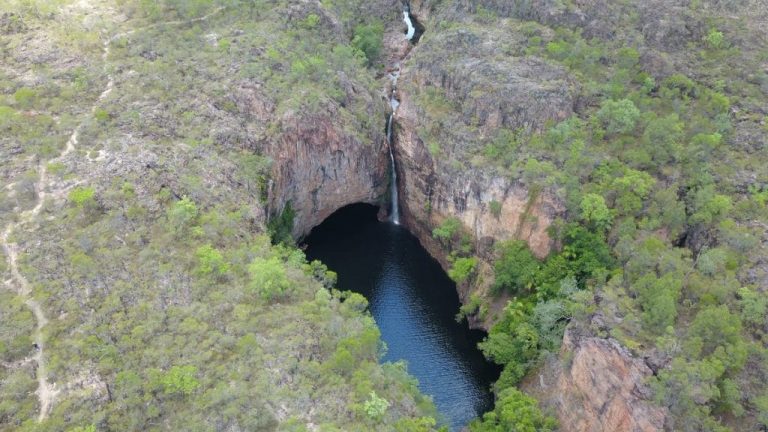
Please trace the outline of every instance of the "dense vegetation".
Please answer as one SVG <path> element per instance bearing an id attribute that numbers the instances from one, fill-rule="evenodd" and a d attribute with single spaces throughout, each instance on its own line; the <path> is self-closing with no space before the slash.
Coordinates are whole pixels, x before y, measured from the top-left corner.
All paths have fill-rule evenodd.
<path id="1" fill-rule="evenodd" d="M 551 229 L 561 248 L 544 260 L 536 259 L 523 242 L 503 242 L 497 245 L 494 291 L 512 297 L 481 347 L 489 357 L 505 367 L 496 389 L 500 411 L 508 404 L 527 404 L 524 395 L 509 391 L 530 371 L 559 350 L 564 327 L 569 321 L 603 337 L 612 337 L 648 361 L 656 373 L 651 383 L 657 403 L 670 409 L 669 427 L 674 430 L 754 430 L 768 426 L 768 394 L 761 383 L 768 377 L 768 302 L 764 282 L 763 236 L 768 218 L 764 188 L 768 181 L 764 148 L 766 134 L 763 100 L 768 90 L 768 77 L 758 66 L 768 55 L 736 22 L 722 19 L 714 7 L 698 9 L 692 2 L 689 13 L 705 17 L 710 27 L 699 39 L 687 40 L 688 50 L 674 57 L 679 71 L 661 73 L 644 69 L 642 35 L 631 33 L 628 40 L 586 39 L 578 28 L 500 18 L 491 10 L 479 8 L 476 16 L 456 24 L 442 21 L 440 29 L 459 38 L 505 34 L 514 35 L 509 46 L 502 42 L 498 50 L 515 57 L 537 57 L 565 68 L 577 81 L 581 110 L 563 121 L 549 124 L 543 131 L 498 129 L 490 136 L 449 148 L 452 138 L 481 125 L 466 124 L 467 107 L 462 108 L 438 88 L 428 88 L 418 101 L 426 114 L 448 131 L 424 131 L 433 158 L 451 158 L 453 166 L 471 166 L 497 171 L 526 183 L 532 192 L 556 195 L 566 204 L 566 217 Z M 467 281 L 466 265 L 457 266 L 456 254 L 469 258 L 475 251 L 461 248 L 459 220 L 447 220 L 432 233 L 453 253 L 454 280 Z M 473 426 L 473 430 L 499 430 L 503 422 L 496 414 Z M 484 314 L 488 306 L 476 296 L 461 312 Z M 637 16 L 625 12 L 621 25 L 632 30 Z M 504 30 L 494 32 L 482 26 L 490 24 Z M 429 139 L 441 143 L 433 151 Z M 590 324 L 597 315 L 601 325 Z"/>
<path id="2" fill-rule="evenodd" d="M 383 347 L 362 296 L 333 290 L 335 276 L 291 246 L 292 206 L 269 207 L 271 164 L 264 148 L 282 139 L 288 126 L 330 111 L 344 130 L 362 136 L 380 129 L 386 103 L 374 103 L 383 54 L 384 21 L 361 0 L 332 0 L 315 3 L 257 0 L 131 1 L 10 0 L 0 8 L 0 179 L 0 221 L 19 251 L 18 266 L 49 318 L 43 329 L 48 380 L 57 392 L 50 417 L 39 424 L 33 341 L 37 323 L 9 260 L 0 260 L 0 280 L 10 282 L 0 292 L 0 430 L 94 431 L 99 430 L 432 430 L 436 412 L 401 364 L 378 364 Z M 495 247 L 492 281 L 479 280 L 480 255 L 458 218 L 448 218 L 431 233 L 448 251 L 451 278 L 461 284 L 491 284 L 492 298 L 471 297 L 461 314 L 486 315 L 495 296 L 509 300 L 480 349 L 505 369 L 495 387 L 497 407 L 469 426 L 472 431 L 547 431 L 558 427 L 536 401 L 516 388 L 526 375 L 557 355 L 567 324 L 618 340 L 655 370 L 650 383 L 656 403 L 669 409 L 670 430 L 758 430 L 768 425 L 768 298 L 765 281 L 765 233 L 768 228 L 767 118 L 768 52 L 745 3 L 734 12 L 729 2 L 692 1 L 675 12 L 695 23 L 689 33 L 663 46 L 638 30 L 642 2 L 619 2 L 606 8 L 622 32 L 588 35 L 578 26 L 547 21 L 573 9 L 566 0 L 559 15 L 531 14 L 529 2 L 515 2 L 512 13 L 492 1 L 472 2 L 474 15 L 457 18 L 453 1 L 435 2 L 436 23 L 429 34 L 493 40 L 495 62 L 536 61 L 568 75 L 576 111 L 568 118 L 539 127 L 481 129 L 480 117 L 440 87 L 407 88 L 432 126 L 419 131 L 432 158 L 448 160 L 452 169 L 489 171 L 520 182 L 534 195 L 551 194 L 567 209 L 551 231 L 560 248 L 545 259 L 536 258 L 523 241 L 501 241 Z M 73 152 L 57 160 L 74 131 L 80 132 Z M 489 202 L 490 211 L 498 216 L 500 203 Z M 40 203 L 41 214 L 24 213 Z"/>
<path id="3" fill-rule="evenodd" d="M 5 258 L 0 261 L 0 274 L 10 289 L 0 290 L 0 430 L 92 431 L 101 430 L 385 430 L 424 431 L 436 428 L 433 402 L 421 394 L 403 364 L 378 364 L 385 349 L 362 296 L 334 291 L 335 275 L 291 245 L 292 206 L 271 212 L 266 203 L 271 160 L 261 151 L 265 141 L 279 139 L 283 114 L 300 108 L 308 116 L 330 104 L 343 104 L 340 121 L 356 132 L 372 127 L 368 103 L 352 93 L 377 86 L 365 63 L 375 62 L 380 51 L 381 25 L 348 15 L 342 25 L 335 21 L 333 5 L 292 9 L 292 2 L 168 1 L 156 2 L 11 2 L 1 21 L 3 70 L 0 74 L 0 156 L 3 160 L 0 221 L 11 226 L 9 242 L 18 245 L 20 269 L 49 320 L 43 328 L 47 380 L 57 392 L 49 416 L 40 424 L 33 336 L 37 323 Z M 258 96 L 275 121 L 265 123 L 233 89 L 251 82 L 260 82 Z M 73 152 L 57 160 L 73 130 L 79 131 Z M 39 215 L 24 212 L 37 204 L 42 189 L 48 192 Z M 38 159 L 48 171 L 41 181 Z"/>

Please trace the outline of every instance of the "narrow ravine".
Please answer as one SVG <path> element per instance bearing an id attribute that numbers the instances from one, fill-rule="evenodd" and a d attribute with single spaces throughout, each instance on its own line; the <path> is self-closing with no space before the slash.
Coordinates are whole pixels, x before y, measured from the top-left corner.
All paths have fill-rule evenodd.
<path id="1" fill-rule="evenodd" d="M 399 103 L 397 92 L 397 84 L 400 74 L 400 63 L 405 58 L 400 58 L 394 64 L 390 66 L 388 75 L 390 88 L 389 93 L 389 102 L 391 110 L 387 118 L 386 127 L 386 134 L 390 160 L 391 183 L 390 186 L 390 220 L 396 224 L 400 223 L 399 201 L 397 175 L 397 167 L 394 146 L 394 119 Z M 411 14 L 410 2 L 403 2 L 403 21 L 406 25 L 407 29 L 405 34 L 405 38 L 409 44 L 415 44 L 423 33 L 423 29 L 420 25 L 418 28 L 415 20 Z"/>

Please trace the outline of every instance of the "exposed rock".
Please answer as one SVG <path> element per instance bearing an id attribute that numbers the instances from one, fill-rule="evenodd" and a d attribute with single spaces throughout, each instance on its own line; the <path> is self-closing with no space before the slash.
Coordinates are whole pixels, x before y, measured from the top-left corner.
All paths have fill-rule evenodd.
<path id="1" fill-rule="evenodd" d="M 487 262 L 492 258 L 493 244 L 496 240 L 522 239 L 527 241 L 537 256 L 545 257 L 554 245 L 547 229 L 557 216 L 564 212 L 564 206 L 551 191 L 531 192 L 524 183 L 487 167 L 474 167 L 470 159 L 499 128 L 540 131 L 546 122 L 561 120 L 571 115 L 573 107 L 572 83 L 563 70 L 537 58 L 499 55 L 499 47 L 495 42 L 500 34 L 471 26 L 430 36 L 429 27 L 421 43 L 413 49 L 403 68 L 398 93 L 401 103 L 396 114 L 396 152 L 403 221 L 420 239 L 423 245 L 447 267 L 445 252 L 431 237 L 431 230 L 448 217 L 457 217 L 472 235 L 478 255 Z M 443 108 L 429 106 L 428 93 L 433 89 L 448 107 L 445 113 L 436 113 Z M 490 202 L 497 202 L 501 211 L 491 212 Z M 468 297 L 467 286 L 459 293 L 465 301 Z M 438 151 L 430 148 L 430 141 L 439 145 Z M 460 50 L 461 56 L 451 55 Z"/>
<path id="2" fill-rule="evenodd" d="M 667 413 L 665 409 L 653 404 L 650 389 L 644 383 L 652 374 L 651 369 L 640 359 L 634 357 L 615 340 L 580 334 L 572 324 L 566 331 L 559 359 L 550 360 L 536 378 L 530 379 L 525 383 L 524 389 L 537 397 L 545 407 L 553 410 L 558 417 L 562 430 L 589 432 L 612 432 L 616 431 L 639 432 L 663 431 Z"/>
<path id="3" fill-rule="evenodd" d="M 383 133 L 369 138 L 370 142 L 363 142 L 353 134 L 345 131 L 332 110 L 322 115 L 309 117 L 292 112 L 285 113 L 280 121 L 281 137 L 266 150 L 274 161 L 273 176 L 275 183 L 271 193 L 278 206 L 290 202 L 296 213 L 294 221 L 294 236 L 301 237 L 341 207 L 357 202 L 376 203 L 386 190 L 388 158 Z"/>

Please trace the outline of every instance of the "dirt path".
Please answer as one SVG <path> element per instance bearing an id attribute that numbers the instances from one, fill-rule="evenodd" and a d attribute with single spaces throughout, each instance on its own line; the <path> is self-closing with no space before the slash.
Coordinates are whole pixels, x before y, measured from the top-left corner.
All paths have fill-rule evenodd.
<path id="1" fill-rule="evenodd" d="M 36 392 L 39 400 L 40 410 L 38 417 L 38 423 L 46 419 L 55 400 L 60 391 L 56 389 L 56 384 L 49 383 L 45 358 L 45 338 L 44 329 L 48 321 L 39 302 L 34 299 L 32 287 L 26 278 L 21 274 L 18 263 L 18 245 L 10 241 L 12 234 L 25 224 L 34 220 L 41 211 L 49 194 L 53 199 L 62 199 L 68 188 L 55 188 L 48 182 L 47 165 L 64 158 L 75 150 L 78 144 L 78 135 L 85 122 L 81 122 L 75 127 L 68 140 L 65 148 L 58 157 L 45 161 L 41 160 L 38 165 L 39 177 L 34 186 L 37 196 L 37 200 L 33 208 L 22 213 L 16 222 L 8 223 L 0 236 L 0 244 L 6 256 L 12 279 L 5 282 L 23 299 L 25 304 L 31 309 L 36 320 L 36 326 L 33 339 L 36 346 L 35 354 L 22 362 L 33 361 L 37 364 L 36 373 L 38 388 Z M 104 41 L 101 58 L 105 72 L 109 70 L 107 61 L 110 53 L 110 44 L 119 38 L 133 33 L 164 25 L 174 25 L 204 21 L 222 11 L 221 7 L 204 16 L 194 19 L 155 23 L 145 27 L 117 34 Z M 112 91 L 114 87 L 114 78 L 111 73 L 107 73 L 108 80 L 104 89 L 90 110 L 91 117 L 104 100 Z M 51 187 L 51 191 L 46 190 Z"/>

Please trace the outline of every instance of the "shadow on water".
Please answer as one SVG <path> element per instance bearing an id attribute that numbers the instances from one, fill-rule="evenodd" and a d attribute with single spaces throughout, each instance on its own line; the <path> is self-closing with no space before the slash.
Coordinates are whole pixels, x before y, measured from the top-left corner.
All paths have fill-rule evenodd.
<path id="1" fill-rule="evenodd" d="M 454 318 L 460 305 L 455 286 L 439 265 L 423 248 L 414 236 L 398 225 L 377 221 L 375 206 L 356 204 L 341 209 L 312 231 L 307 240 L 307 258 L 320 260 L 338 274 L 339 289 L 359 292 L 369 300 L 371 312 L 380 329 L 388 349 L 383 361 L 406 360 L 410 373 L 419 380 L 421 392 L 432 396 L 439 411 L 452 430 L 459 430 L 475 417 L 492 408 L 493 400 L 489 388 L 498 375 L 496 366 L 486 361 L 475 345 L 483 338 L 483 332 L 470 330 L 466 323 L 458 324 Z"/>

